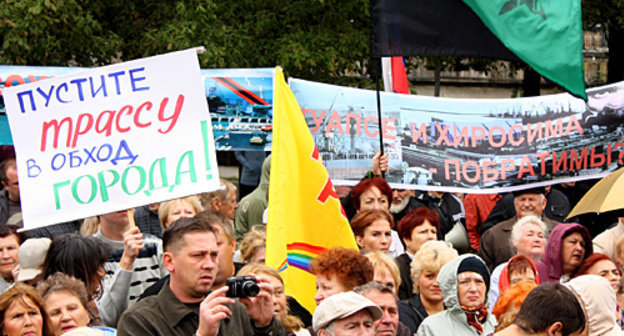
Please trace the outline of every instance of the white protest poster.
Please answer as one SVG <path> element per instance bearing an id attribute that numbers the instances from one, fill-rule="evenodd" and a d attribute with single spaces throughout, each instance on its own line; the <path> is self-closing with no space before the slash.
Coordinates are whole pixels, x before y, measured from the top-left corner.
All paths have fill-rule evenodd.
<path id="1" fill-rule="evenodd" d="M 16 153 L 24 228 L 29 229 L 125 209 L 216 189 L 219 185 L 218 170 L 209 113 L 196 52 L 192 49 L 98 68 L 4 89 L 3 93 Z"/>

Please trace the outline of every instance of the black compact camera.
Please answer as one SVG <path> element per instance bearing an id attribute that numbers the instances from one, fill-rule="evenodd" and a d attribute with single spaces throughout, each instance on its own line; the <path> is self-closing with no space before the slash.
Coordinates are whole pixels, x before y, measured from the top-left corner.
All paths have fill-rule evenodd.
<path id="1" fill-rule="evenodd" d="M 241 298 L 257 296 L 260 291 L 260 289 L 254 277 L 244 276 L 237 277 L 232 277 L 227 279 L 225 284 L 228 288 L 226 295 L 228 297 L 237 298 Z"/>

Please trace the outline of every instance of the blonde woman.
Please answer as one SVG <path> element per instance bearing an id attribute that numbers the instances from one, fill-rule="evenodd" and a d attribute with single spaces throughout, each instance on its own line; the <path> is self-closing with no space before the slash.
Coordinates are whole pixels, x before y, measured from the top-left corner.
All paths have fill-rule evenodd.
<path id="1" fill-rule="evenodd" d="M 162 202 L 159 207 L 158 214 L 163 231 L 176 220 L 182 218 L 188 218 L 193 217 L 204 210 L 198 197 L 196 196 L 190 196 Z"/>
<path id="2" fill-rule="evenodd" d="M 380 251 L 370 252 L 364 255 L 371 261 L 374 268 L 374 281 L 379 283 L 391 289 L 395 297 L 398 297 L 398 289 L 401 284 L 400 272 L 395 260 L 386 254 Z"/>
<path id="3" fill-rule="evenodd" d="M 412 333 L 416 334 L 419 326 L 424 319 L 429 316 L 435 314 L 444 310 L 444 298 L 437 280 L 438 273 L 443 266 L 458 256 L 457 252 L 450 243 L 439 241 L 429 241 L 424 243 L 415 255 L 411 263 L 411 273 L 414 285 L 413 291 L 416 295 L 407 300 L 401 300 L 398 304 L 400 321 L 404 324 L 409 327 Z"/>
<path id="4" fill-rule="evenodd" d="M 255 263 L 253 262 L 261 263 L 265 263 L 265 255 L 266 235 L 263 228 L 256 226 L 250 231 L 244 235 L 243 239 L 240 244 L 240 256 L 243 263 Z"/>

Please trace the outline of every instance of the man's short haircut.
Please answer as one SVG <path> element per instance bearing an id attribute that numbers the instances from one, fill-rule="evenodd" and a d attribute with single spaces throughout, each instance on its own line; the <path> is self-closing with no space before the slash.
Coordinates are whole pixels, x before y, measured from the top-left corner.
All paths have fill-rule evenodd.
<path id="1" fill-rule="evenodd" d="M 220 186 L 218 189 L 211 192 L 202 193 L 200 196 L 200 200 L 205 210 L 206 209 L 212 209 L 212 199 L 217 198 L 220 202 L 224 202 L 231 197 L 232 193 L 236 194 L 237 189 L 235 185 L 231 182 L 225 179 L 220 178 Z"/>
<path id="2" fill-rule="evenodd" d="M 578 331 L 583 331 L 586 324 L 586 318 L 584 310 L 573 292 L 564 286 L 558 283 L 545 283 L 537 287 L 531 291 L 523 303 L 513 323 L 528 333 L 540 333 L 545 331 L 549 327 L 556 322 L 562 322 L 562 334 L 566 336 Z"/>
<path id="3" fill-rule="evenodd" d="M 184 241 L 184 234 L 191 233 L 210 232 L 217 236 L 217 233 L 210 223 L 193 217 L 194 218 L 182 218 L 175 221 L 166 229 L 163 235 L 163 247 L 164 251 L 169 252 L 177 250 Z"/>
<path id="4" fill-rule="evenodd" d="M 0 181 L 5 181 L 3 182 L 8 183 L 7 171 L 11 168 L 16 169 L 16 163 L 15 159 L 11 158 L 3 161 L 0 164 Z"/>
<path id="5" fill-rule="evenodd" d="M 393 296 L 394 296 L 394 292 L 389 287 L 374 281 L 372 281 L 362 285 L 358 286 L 353 289 L 354 292 L 364 296 L 369 293 L 374 291 L 385 294 L 389 294 Z"/>
<path id="6" fill-rule="evenodd" d="M 223 230 L 228 239 L 228 244 L 234 242 L 236 238 L 235 233 L 233 221 L 221 213 L 211 210 L 206 210 L 199 213 L 194 217 L 200 220 L 204 221 L 211 225 L 219 225 Z"/>
<path id="7" fill-rule="evenodd" d="M 19 227 L 20 226 L 7 224 L 6 225 L 0 224 L 0 238 L 5 238 L 11 235 L 15 235 L 17 239 L 19 245 L 21 245 L 27 237 L 26 236 L 23 232 L 18 232 Z"/>

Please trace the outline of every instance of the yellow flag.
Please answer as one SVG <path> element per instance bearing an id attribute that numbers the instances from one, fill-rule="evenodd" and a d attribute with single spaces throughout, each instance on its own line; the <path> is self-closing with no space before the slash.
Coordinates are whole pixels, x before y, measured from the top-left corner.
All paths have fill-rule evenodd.
<path id="1" fill-rule="evenodd" d="M 322 161 L 302 112 L 292 92 L 285 81 L 282 71 L 278 66 L 275 74 L 273 120 L 273 137 L 269 197 L 266 250 L 266 264 L 279 270 L 285 282 L 286 293 L 292 296 L 308 310 L 313 313 L 315 306 L 315 276 L 309 272 L 309 262 L 327 249 L 336 246 L 358 249 L 354 237 L 337 195 Z"/>

